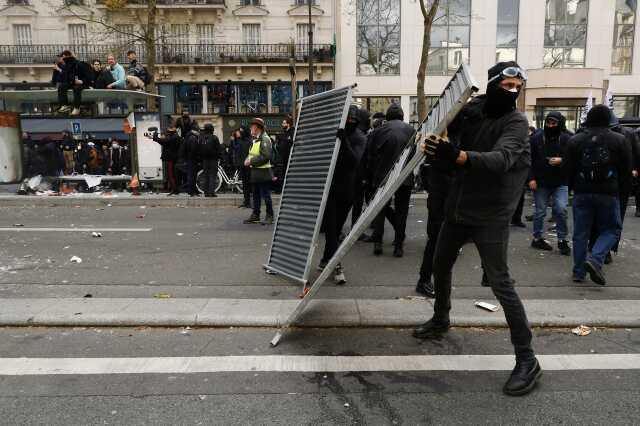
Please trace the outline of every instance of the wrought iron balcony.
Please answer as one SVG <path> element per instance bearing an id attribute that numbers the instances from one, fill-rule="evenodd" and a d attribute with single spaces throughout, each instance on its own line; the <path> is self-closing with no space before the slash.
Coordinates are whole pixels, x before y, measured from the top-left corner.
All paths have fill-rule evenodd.
<path id="1" fill-rule="evenodd" d="M 256 63 L 288 63 L 290 58 L 290 46 L 286 44 L 158 44 L 156 48 L 156 63 L 164 65 L 170 64 L 205 65 Z M 21 64 L 53 64 L 58 54 L 66 49 L 71 50 L 78 59 L 89 62 L 98 59 L 105 63 L 107 55 L 115 51 L 119 52 L 118 59 L 122 64 L 127 62 L 125 51 L 132 49 L 138 51 L 138 58 L 143 64 L 147 62 L 145 54 L 140 46 L 128 46 L 118 49 L 104 45 L 94 44 L 92 45 L 0 45 L 0 65 Z M 322 63 L 334 63 L 334 54 L 331 44 L 314 44 L 312 52 L 315 61 Z M 309 49 L 307 44 L 294 45 L 296 62 L 307 62 Z"/>
<path id="2" fill-rule="evenodd" d="M 226 0 L 156 0 L 157 6 L 162 8 L 173 7 L 179 8 L 185 6 L 219 6 L 226 7 Z M 147 5 L 147 0 L 128 0 L 127 6 L 143 6 Z M 106 7 L 105 0 L 97 0 L 96 3 L 98 7 Z"/>

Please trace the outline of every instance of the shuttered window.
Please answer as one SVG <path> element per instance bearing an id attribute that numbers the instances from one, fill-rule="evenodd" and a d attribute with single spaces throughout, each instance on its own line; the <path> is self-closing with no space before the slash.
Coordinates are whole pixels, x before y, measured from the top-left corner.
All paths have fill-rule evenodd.
<path id="1" fill-rule="evenodd" d="M 32 45 L 32 39 L 31 26 L 28 24 L 16 24 L 18 25 L 13 25 L 14 41 L 16 45 Z"/>
<path id="2" fill-rule="evenodd" d="M 71 45 L 78 45 L 87 44 L 87 33 L 85 24 L 69 24 L 69 41 Z"/>

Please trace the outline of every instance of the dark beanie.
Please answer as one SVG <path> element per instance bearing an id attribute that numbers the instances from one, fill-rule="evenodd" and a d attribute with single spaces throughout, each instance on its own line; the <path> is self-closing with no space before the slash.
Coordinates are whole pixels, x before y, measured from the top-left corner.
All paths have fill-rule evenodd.
<path id="1" fill-rule="evenodd" d="M 514 61 L 510 61 L 506 62 L 500 62 L 496 64 L 488 70 L 488 78 L 489 80 L 498 75 L 504 70 L 507 68 L 512 67 L 516 67 L 520 68 L 520 66 Z M 500 79 L 499 78 L 496 82 L 500 81 Z"/>
<path id="2" fill-rule="evenodd" d="M 385 117 L 387 121 L 396 120 L 403 120 L 404 118 L 404 114 L 402 109 L 401 106 L 395 103 L 392 103 L 388 108 L 386 112 Z"/>
<path id="3" fill-rule="evenodd" d="M 601 104 L 595 106 L 588 112 L 587 117 L 585 124 L 588 127 L 608 127 L 611 122 L 611 111 L 608 106 Z"/>

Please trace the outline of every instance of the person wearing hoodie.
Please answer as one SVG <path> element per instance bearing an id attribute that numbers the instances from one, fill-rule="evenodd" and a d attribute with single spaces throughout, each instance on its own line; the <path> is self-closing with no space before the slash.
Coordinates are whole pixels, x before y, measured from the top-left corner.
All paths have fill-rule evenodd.
<path id="1" fill-rule="evenodd" d="M 64 50 L 61 55 L 64 65 L 61 69 L 61 73 L 59 77 L 58 92 L 58 103 L 60 104 L 59 113 L 66 113 L 71 111 L 71 115 L 79 115 L 82 98 L 82 91 L 88 87 L 92 78 L 92 71 L 90 66 L 84 62 L 78 61 L 70 50 Z M 69 103 L 67 91 L 73 90 L 73 102 L 72 107 Z"/>
<path id="2" fill-rule="evenodd" d="M 322 228 L 325 234 L 325 248 L 318 269 L 322 271 L 338 249 L 340 234 L 353 204 L 353 191 L 358 167 L 364 153 L 365 141 L 365 135 L 359 127 L 359 115 L 357 106 L 351 105 L 348 111 L 345 128 L 338 130 L 337 136 L 341 141 L 332 181 L 324 212 Z M 347 282 L 342 265 L 338 264 L 333 272 L 333 279 L 336 284 L 342 285 Z"/>
<path id="3" fill-rule="evenodd" d="M 161 157 L 166 175 L 166 180 L 167 188 L 171 195 L 176 195 L 179 193 L 176 176 L 176 165 L 178 158 L 178 153 L 180 145 L 180 138 L 177 134 L 176 127 L 172 125 L 168 127 L 165 135 L 161 136 L 156 133 L 153 134 L 153 141 L 162 146 Z"/>
<path id="4" fill-rule="evenodd" d="M 199 158 L 202 160 L 203 170 L 205 181 L 204 187 L 205 197 L 218 197 L 215 193 L 218 169 L 222 148 L 218 138 L 214 133 L 214 126 L 210 123 L 204 124 L 204 127 L 199 142 Z"/>
<path id="5" fill-rule="evenodd" d="M 450 324 L 452 274 L 459 250 L 468 240 L 472 240 L 478 250 L 487 281 L 502 307 L 509 328 L 516 357 L 516 365 L 503 388 L 505 394 L 516 396 L 525 395 L 533 390 L 542 373 L 531 344 L 532 335 L 524 307 L 513 285 L 509 272 L 508 262 L 510 221 L 517 206 L 528 172 L 531 159 L 528 138 L 528 121 L 525 115 L 516 110 L 516 101 L 526 80 L 526 73 L 515 61 L 499 63 L 489 69 L 486 95 L 477 96 L 467 103 L 448 128 L 448 139 L 437 135 L 426 135 L 425 141 L 421 146 L 430 162 L 441 170 L 451 172 L 452 178 L 445 204 L 445 217 L 440 230 L 433 262 L 433 272 L 435 293 L 434 314 L 430 320 L 415 329 L 413 336 L 422 339 L 438 338 L 448 331 Z"/>
<path id="6" fill-rule="evenodd" d="M 549 251 L 553 250 L 551 244 L 543 238 L 545 218 L 549 199 L 553 200 L 552 210 L 557 228 L 558 248 L 562 255 L 569 256 L 571 251 L 567 238 L 568 233 L 567 216 L 568 194 L 568 176 L 566 162 L 568 142 L 572 135 L 565 127 L 566 118 L 559 112 L 553 111 L 546 115 L 543 131 L 534 133 L 530 138 L 531 152 L 531 167 L 528 186 L 533 192 L 535 200 L 535 210 L 533 226 L 533 238 L 531 247 L 541 250 Z"/>
<path id="7" fill-rule="evenodd" d="M 185 161 L 185 171 L 186 177 L 185 192 L 192 196 L 196 196 L 197 194 L 196 181 L 198 154 L 200 135 L 200 130 L 198 125 L 194 122 L 191 126 L 190 129 L 184 138 L 183 147 L 183 157 Z"/>
<path id="8" fill-rule="evenodd" d="M 414 128 L 403 121 L 404 113 L 400 105 L 393 103 L 388 108 L 385 115 L 386 124 L 375 131 L 372 136 L 368 150 L 367 169 L 369 173 L 369 181 L 373 189 L 380 187 L 415 132 Z M 374 220 L 374 231 L 372 237 L 374 244 L 373 254 L 379 257 L 383 252 L 383 242 L 385 218 L 387 213 L 390 218 L 395 231 L 393 256 L 402 258 L 404 254 L 403 247 L 411 193 L 414 183 L 414 178 L 412 173 L 394 195 L 394 205 L 395 209 L 391 209 L 390 202 Z"/>
<path id="9" fill-rule="evenodd" d="M 573 237 L 574 255 L 573 282 L 583 282 L 587 273 L 595 284 L 605 285 L 606 281 L 602 268 L 606 256 L 614 246 L 620 237 L 622 227 L 619 194 L 628 191 L 631 183 L 632 169 L 632 160 L 627 150 L 624 136 L 610 129 L 612 111 L 605 105 L 596 105 L 587 113 L 586 129 L 576 135 L 570 140 L 568 156 L 569 183 L 574 192 L 573 204 L 574 230 Z M 589 255 L 588 244 L 594 223 L 596 227 L 597 238 Z"/>
<path id="10" fill-rule="evenodd" d="M 366 161 L 360 161 L 355 180 L 353 208 L 351 214 L 352 226 L 355 225 L 361 214 L 366 196 Z M 371 129 L 370 120 L 370 115 L 369 111 L 361 107 L 358 111 L 359 119 L 358 126 L 365 136 L 366 134 L 363 158 L 366 156 L 367 146 Z M 366 241 L 371 238 L 363 233 L 358 240 Z"/>
<path id="11" fill-rule="evenodd" d="M 249 129 L 245 127 L 239 127 L 234 133 L 234 139 L 232 143 L 232 148 L 234 165 L 238 168 L 243 185 L 243 202 L 238 208 L 251 208 L 251 196 L 252 192 L 251 179 L 251 168 L 244 165 L 244 162 L 247 157 L 252 146 L 251 134 Z"/>

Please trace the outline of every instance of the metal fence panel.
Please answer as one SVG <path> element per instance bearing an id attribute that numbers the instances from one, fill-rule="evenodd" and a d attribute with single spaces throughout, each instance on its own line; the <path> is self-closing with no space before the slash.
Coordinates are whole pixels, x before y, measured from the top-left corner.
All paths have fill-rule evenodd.
<path id="1" fill-rule="evenodd" d="M 341 141 L 336 138 L 336 131 L 344 127 L 351 100 L 352 87 L 345 87 L 302 98 L 300 102 L 298 117 L 294 135 L 294 141 L 282 194 L 280 206 L 274 230 L 269 257 L 265 268 L 300 282 L 306 285 L 314 252 L 317 246 L 318 235 Z"/>
<path id="2" fill-rule="evenodd" d="M 367 228 L 408 176 L 424 159 L 424 153 L 419 149 L 415 149 L 415 133 L 396 162 L 394 166 L 368 206 L 353 226 L 350 232 L 343 241 L 336 252 L 295 309 L 289 316 L 271 342 L 273 346 L 277 345 L 285 332 L 298 318 L 337 265 L 348 252 L 358 238 Z M 419 132 L 424 136 L 429 133 L 442 134 L 478 87 L 466 64 L 463 64 L 450 81 L 422 124 Z"/>

